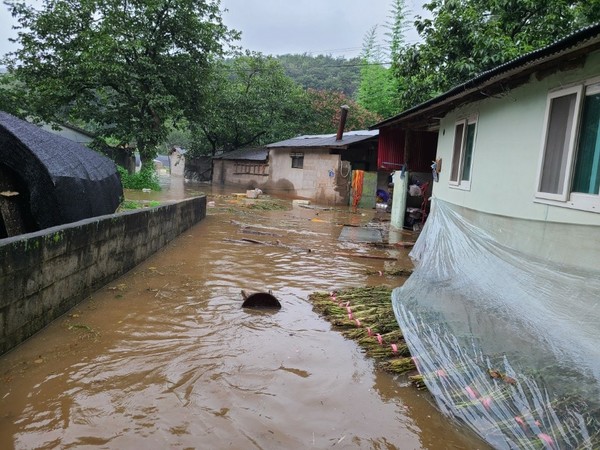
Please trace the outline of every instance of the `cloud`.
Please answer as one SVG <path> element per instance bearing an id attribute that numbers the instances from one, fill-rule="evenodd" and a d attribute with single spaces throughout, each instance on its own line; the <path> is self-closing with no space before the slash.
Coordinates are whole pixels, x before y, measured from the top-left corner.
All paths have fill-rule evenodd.
<path id="1" fill-rule="evenodd" d="M 242 47 L 268 54 L 305 53 L 357 56 L 360 52 L 365 34 L 375 25 L 384 25 L 390 14 L 392 0 L 300 0 L 292 1 L 270 0 L 222 0 L 221 5 L 229 10 L 223 14 L 223 19 L 228 26 L 242 32 Z M 383 40 L 385 30 L 380 27 L 379 36 Z"/>
<path id="2" fill-rule="evenodd" d="M 390 15 L 392 0 L 221 0 L 221 7 L 229 10 L 222 15 L 224 21 L 227 26 L 242 32 L 241 44 L 244 48 L 268 54 L 305 53 L 352 57 L 356 56 L 360 53 L 365 35 L 375 25 L 383 26 Z M 15 50 L 16 46 L 8 41 L 8 37 L 16 37 L 16 31 L 11 29 L 15 22 L 5 5 L 0 5 L 0 55 Z M 418 13 L 422 11 L 421 7 L 422 1 L 410 0 L 405 2 L 408 9 Z M 417 38 L 414 30 L 407 34 L 407 42 L 414 42 Z M 381 26 L 378 32 L 379 38 L 383 41 L 385 31 Z"/>

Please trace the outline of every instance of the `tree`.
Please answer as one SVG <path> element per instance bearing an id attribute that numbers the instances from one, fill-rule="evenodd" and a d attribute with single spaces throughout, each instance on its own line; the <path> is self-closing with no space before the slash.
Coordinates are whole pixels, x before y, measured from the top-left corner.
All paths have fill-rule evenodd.
<path id="1" fill-rule="evenodd" d="M 312 109 L 312 121 L 308 124 L 303 134 L 310 134 L 333 133 L 337 131 L 339 125 L 340 115 L 340 108 L 343 104 L 349 106 L 349 111 L 346 123 L 346 130 L 350 131 L 355 130 L 363 130 L 380 121 L 382 117 L 376 113 L 368 110 L 348 97 L 342 92 L 328 91 L 309 89 L 307 92 L 311 101 Z"/>
<path id="2" fill-rule="evenodd" d="M 360 58 L 347 59 L 339 57 L 333 57 L 329 55 L 324 55 L 312 56 L 307 54 L 297 55 L 289 55 L 284 55 L 276 56 L 277 61 L 281 63 L 287 76 L 306 89 L 312 89 L 332 91 L 341 91 L 350 97 L 354 97 L 360 81 L 360 70 L 361 62 Z"/>
<path id="3" fill-rule="evenodd" d="M 383 49 L 378 43 L 377 34 L 377 25 L 370 29 L 364 39 L 362 55 L 361 78 L 357 99 L 360 104 L 369 110 L 377 113 L 381 116 L 388 117 L 395 114 L 399 111 L 399 92 L 401 87 L 397 79 L 394 75 L 393 66 L 389 68 L 390 61 L 395 61 L 404 43 L 404 33 L 407 27 L 406 18 L 406 10 L 404 0 L 393 0 L 389 21 L 385 26 L 387 39 L 387 48 Z"/>
<path id="4" fill-rule="evenodd" d="M 373 26 L 369 31 L 364 39 L 361 59 L 362 63 L 360 72 L 361 76 L 359 88 L 357 96 L 357 102 L 366 109 L 384 117 L 392 115 L 397 112 L 395 107 L 397 95 L 395 91 L 395 80 L 392 76 L 390 69 L 385 66 L 385 57 L 383 51 L 377 43 L 377 26 Z"/>
<path id="5" fill-rule="evenodd" d="M 224 61 L 215 72 L 210 85 L 210 100 L 203 111 L 198 111 L 195 121 L 190 123 L 195 139 L 192 154 L 215 154 L 218 150 L 229 151 L 242 147 L 262 145 L 291 137 L 301 131 L 310 111 L 308 100 L 302 88 L 285 75 L 282 67 L 276 59 L 258 54 L 248 53 L 228 61 Z"/>
<path id="6" fill-rule="evenodd" d="M 432 18 L 416 17 L 415 26 L 424 41 L 415 45 L 403 47 L 395 57 L 393 68 L 400 87 L 400 109 L 409 108 L 443 92 L 483 72 L 526 53 L 549 44 L 586 25 L 600 21 L 600 2 L 585 0 L 434 0 L 423 6 L 431 12 Z"/>
<path id="7" fill-rule="evenodd" d="M 12 14 L 18 18 L 20 31 L 16 40 L 22 47 L 8 56 L 8 68 L 26 88 L 22 93 L 32 110 L 28 112 L 46 121 L 60 121 L 70 117 L 98 124 L 104 135 L 116 137 L 122 144 L 136 143 L 144 167 L 149 166 L 156 153 L 156 146 L 166 137 L 168 121 L 176 123 L 184 116 L 197 110 L 198 106 L 190 103 L 202 103 L 206 95 L 207 76 L 215 58 L 223 54 L 225 46 L 237 37 L 237 33 L 229 30 L 222 24 L 218 1 L 185 0 L 46 0 L 39 10 L 20 2 L 10 3 Z"/>
<path id="8" fill-rule="evenodd" d="M 20 90 L 21 92 L 20 83 L 15 78 L 14 76 L 8 73 L 0 73 L 0 111 L 7 112 L 19 117 L 23 117 L 26 108 L 22 100 L 19 95 Z"/>

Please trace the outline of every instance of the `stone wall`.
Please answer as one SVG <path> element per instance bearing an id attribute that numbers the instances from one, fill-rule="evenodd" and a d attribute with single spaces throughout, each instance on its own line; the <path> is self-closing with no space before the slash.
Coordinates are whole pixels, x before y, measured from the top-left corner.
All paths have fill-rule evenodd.
<path id="1" fill-rule="evenodd" d="M 131 269 L 175 238 L 181 233 L 204 218 L 206 214 L 206 197 L 197 197 L 176 203 L 150 209 L 138 210 L 93 218 L 28 234 L 0 240 L 0 354 L 4 353 L 25 340 L 70 309 L 93 292 Z"/>

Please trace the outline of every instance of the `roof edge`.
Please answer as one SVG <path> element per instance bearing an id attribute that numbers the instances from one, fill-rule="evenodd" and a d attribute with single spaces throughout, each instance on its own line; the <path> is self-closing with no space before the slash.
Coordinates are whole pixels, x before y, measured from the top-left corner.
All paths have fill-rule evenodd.
<path id="1" fill-rule="evenodd" d="M 573 46 L 588 41 L 583 47 L 590 46 L 600 42 L 600 23 L 596 23 L 573 33 L 558 41 L 528 53 L 488 70 L 465 82 L 454 87 L 442 94 L 406 110 L 397 115 L 384 120 L 369 127 L 370 130 L 381 128 L 430 109 L 442 105 L 447 101 L 459 99 L 484 86 L 486 82 L 498 77 L 493 83 L 499 82 L 514 74 L 520 69 L 525 69 L 525 65 L 533 62 L 537 59 L 542 59 L 535 65 L 537 66 L 553 58 L 557 58 L 570 52 Z"/>

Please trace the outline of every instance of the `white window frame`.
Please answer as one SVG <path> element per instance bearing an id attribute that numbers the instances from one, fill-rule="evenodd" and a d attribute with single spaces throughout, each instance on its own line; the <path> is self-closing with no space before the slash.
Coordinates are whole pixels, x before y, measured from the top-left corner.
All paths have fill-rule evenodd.
<path id="1" fill-rule="evenodd" d="M 455 163 L 458 164 L 457 179 L 453 180 L 449 178 L 449 185 L 453 188 L 465 190 L 470 190 L 473 176 L 473 166 L 477 133 L 477 129 L 478 115 L 473 115 L 466 118 L 456 121 L 454 125 L 454 138 L 452 142 L 452 158 L 450 172 L 450 177 L 452 177 L 452 174 Z M 474 124 L 475 126 L 475 133 L 473 139 L 473 147 L 471 155 L 471 160 L 469 170 L 470 175 L 469 180 L 462 180 L 462 176 L 464 169 L 464 165 L 466 153 L 467 136 L 468 126 Z M 454 148 L 456 141 L 456 130 L 458 125 L 463 124 L 463 131 L 461 139 L 461 143 L 460 152 L 458 156 L 458 161 L 454 161 Z"/>
<path id="2" fill-rule="evenodd" d="M 594 212 L 600 212 L 600 193 L 592 194 L 571 192 L 579 143 L 583 104 L 586 96 L 600 93 L 600 77 L 595 77 L 577 84 L 551 91 L 548 95 L 543 125 L 543 132 L 536 180 L 534 202 L 543 203 L 563 207 Z M 553 99 L 559 97 L 568 95 L 576 93 L 576 100 L 573 117 L 571 134 L 566 163 L 565 181 L 562 192 L 557 194 L 539 192 L 542 176 L 550 116 L 550 107 Z"/>
<path id="3" fill-rule="evenodd" d="M 543 133 L 540 156 L 538 163 L 536 190 L 536 198 L 560 201 L 566 201 L 569 193 L 572 178 L 575 144 L 577 141 L 577 126 L 579 122 L 583 85 L 579 85 L 554 91 L 548 94 L 544 119 Z M 546 148 L 548 137 L 551 106 L 554 99 L 575 94 L 576 94 L 575 104 L 572 123 L 575 128 L 571 130 L 567 153 L 565 178 L 562 192 L 554 193 L 541 192 L 540 187 L 542 180 L 542 170 L 544 165 L 546 154 Z"/>

